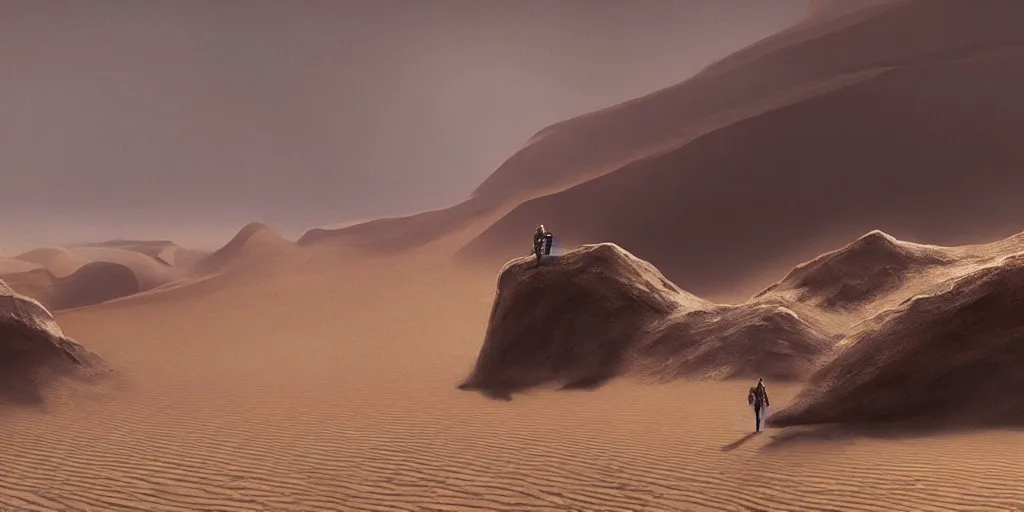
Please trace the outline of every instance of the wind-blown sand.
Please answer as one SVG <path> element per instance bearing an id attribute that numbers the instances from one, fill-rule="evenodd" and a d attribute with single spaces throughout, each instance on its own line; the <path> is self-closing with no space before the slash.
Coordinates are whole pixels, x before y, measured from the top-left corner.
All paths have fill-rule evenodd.
<path id="1" fill-rule="evenodd" d="M 31 510 L 397 510 L 1011 510 L 1024 504 L 1024 488 L 1017 484 L 1024 469 L 1024 432 L 994 430 L 892 438 L 795 436 L 782 429 L 751 436 L 753 421 L 745 399 L 750 382 L 676 382 L 659 386 L 618 379 L 595 391 L 525 393 L 505 403 L 455 389 L 478 355 L 494 293 L 494 273 L 452 266 L 437 258 L 351 258 L 336 250 L 306 250 L 269 261 L 256 272 L 228 272 L 186 286 L 57 314 L 61 327 L 116 367 L 124 382 L 115 388 L 56 387 L 46 396 L 45 410 L 6 410 L 0 421 L 0 507 Z M 786 407 L 799 387 L 769 382 L 774 407 Z"/>

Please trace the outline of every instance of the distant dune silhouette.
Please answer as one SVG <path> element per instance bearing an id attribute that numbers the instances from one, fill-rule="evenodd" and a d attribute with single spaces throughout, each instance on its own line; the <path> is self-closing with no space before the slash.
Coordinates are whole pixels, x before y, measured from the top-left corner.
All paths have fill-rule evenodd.
<path id="1" fill-rule="evenodd" d="M 102 262 L 91 262 L 81 267 L 73 273 L 64 277 L 57 277 L 45 269 L 38 269 L 27 272 L 3 276 L 9 286 L 20 294 L 35 299 L 48 309 L 52 311 L 82 307 L 132 295 L 141 291 L 137 276 L 127 267 L 118 263 Z"/>
<path id="2" fill-rule="evenodd" d="M 90 261 L 74 253 L 67 248 L 59 247 L 45 247 L 35 249 L 16 256 L 17 259 L 36 264 L 58 277 L 63 277 L 71 274 Z"/>
<path id="3" fill-rule="evenodd" d="M 265 224 L 255 222 L 246 225 L 224 246 L 213 253 L 199 260 L 194 267 L 195 272 L 202 273 L 209 273 L 224 270 L 234 265 L 258 263 L 260 261 L 293 252 L 296 248 L 295 244 L 282 237 Z"/>
<path id="4" fill-rule="evenodd" d="M 170 241 L 162 240 L 112 240 L 108 241 L 86 244 L 82 244 L 76 247 L 102 247 L 126 250 L 146 255 L 157 260 L 182 272 L 189 272 L 198 261 L 207 255 L 205 252 L 184 248 Z"/>
<path id="5" fill-rule="evenodd" d="M 30 271 L 41 268 L 40 265 L 30 262 L 14 258 L 0 257 L 0 276 Z"/>
<path id="6" fill-rule="evenodd" d="M 135 275 L 141 291 L 145 291 L 153 289 L 171 282 L 182 277 L 182 273 L 167 263 L 151 256 L 130 250 L 107 247 L 86 246 L 70 248 L 74 254 L 89 261 L 113 263 L 121 265 L 131 270 Z"/>

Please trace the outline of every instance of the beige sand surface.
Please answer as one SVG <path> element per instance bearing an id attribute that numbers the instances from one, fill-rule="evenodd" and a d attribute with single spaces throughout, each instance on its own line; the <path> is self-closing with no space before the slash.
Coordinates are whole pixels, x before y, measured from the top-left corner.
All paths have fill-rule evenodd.
<path id="1" fill-rule="evenodd" d="M 848 437 L 816 439 L 778 430 L 751 436 L 752 418 L 744 397 L 748 383 L 677 383 L 653 387 L 620 380 L 594 392 L 531 392 L 504 403 L 455 389 L 471 368 L 482 340 L 494 290 L 495 274 L 450 267 L 427 258 L 362 260 L 327 250 L 307 250 L 268 262 L 256 274 L 226 273 L 189 285 L 57 314 L 62 329 L 117 367 L 122 377 L 99 388 L 62 386 L 52 391 L 44 410 L 0 410 L 0 510 L 724 510 L 1013 510 L 1024 505 L 1024 432 L 982 431 L 933 437 Z M 775 406 L 781 409 L 797 389 L 768 384 Z"/>

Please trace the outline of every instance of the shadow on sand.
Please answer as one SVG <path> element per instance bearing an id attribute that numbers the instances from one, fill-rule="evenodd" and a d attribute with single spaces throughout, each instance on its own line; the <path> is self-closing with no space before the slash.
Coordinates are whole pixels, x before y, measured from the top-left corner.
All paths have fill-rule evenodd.
<path id="1" fill-rule="evenodd" d="M 1016 425 L 998 425 L 984 426 L 933 421 L 909 423 L 869 424 L 855 424 L 851 425 L 831 424 L 812 426 L 801 426 L 776 429 L 770 440 L 762 449 L 769 450 L 781 449 L 801 444 L 850 442 L 858 439 L 897 440 L 912 438 L 939 437 L 986 431 L 1024 431 L 1024 426 Z"/>
<path id="2" fill-rule="evenodd" d="M 725 452 L 729 452 L 739 448 L 753 438 L 760 434 L 757 432 L 751 432 L 739 439 L 729 444 L 722 447 L 721 451 Z"/>
<path id="3" fill-rule="evenodd" d="M 594 391 L 601 388 L 611 380 L 612 376 L 605 374 L 579 379 L 559 385 L 550 382 L 536 385 L 489 385 L 485 386 L 469 381 L 463 383 L 458 386 L 458 390 L 477 392 L 487 398 L 502 401 L 512 401 L 512 395 L 518 393 L 522 394 L 534 390 L 583 391 Z"/>

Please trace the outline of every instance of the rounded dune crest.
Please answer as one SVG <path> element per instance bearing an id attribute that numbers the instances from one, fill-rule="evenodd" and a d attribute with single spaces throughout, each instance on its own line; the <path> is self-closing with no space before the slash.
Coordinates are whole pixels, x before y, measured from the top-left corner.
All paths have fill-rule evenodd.
<path id="1" fill-rule="evenodd" d="M 90 260 L 77 255 L 69 249 L 62 247 L 42 247 L 21 254 L 15 257 L 23 261 L 34 263 L 47 270 L 55 276 L 59 277 L 63 277 L 71 274 L 89 262 Z"/>
<path id="2" fill-rule="evenodd" d="M 195 263 L 195 271 L 202 273 L 216 272 L 237 264 L 263 260 L 290 253 L 296 250 L 296 244 L 284 238 L 264 223 L 254 222 L 244 226 L 226 245 Z"/>
<path id="3" fill-rule="evenodd" d="M 69 276 L 57 279 L 54 309 L 68 309 L 92 305 L 135 294 L 141 291 L 140 283 L 134 272 L 126 266 L 117 263 L 105 262 L 93 262 L 85 265 Z"/>
<path id="4" fill-rule="evenodd" d="M 135 294 L 140 291 L 139 282 L 134 272 L 126 266 L 117 263 L 103 262 L 94 262 L 86 264 L 67 277 L 57 277 L 45 269 L 38 269 L 27 272 L 3 276 L 10 288 L 23 296 L 32 298 L 48 309 L 53 311 L 88 306 Z"/>
<path id="5" fill-rule="evenodd" d="M 150 290 L 176 280 L 180 277 L 180 273 L 166 263 L 147 255 L 130 250 L 108 247 L 89 246 L 72 248 L 72 252 L 76 255 L 92 262 L 104 262 L 118 264 L 130 269 L 135 275 L 139 284 L 140 291 Z"/>
<path id="6" fill-rule="evenodd" d="M 922 245 L 901 241 L 881 231 L 875 230 L 864 235 L 846 246 L 818 257 L 793 269 L 782 281 L 760 293 L 757 297 L 763 296 L 770 292 L 792 292 L 796 300 L 830 309 L 846 309 L 862 305 L 898 288 L 907 280 L 908 276 L 929 267 L 948 264 L 954 261 L 946 248 Z"/>
<path id="7" fill-rule="evenodd" d="M 179 270 L 184 271 L 191 269 L 198 260 L 207 254 L 201 251 L 187 249 L 167 240 L 128 240 L 119 239 L 83 245 L 79 247 L 97 247 L 127 250 L 148 256 L 162 263 Z"/>

